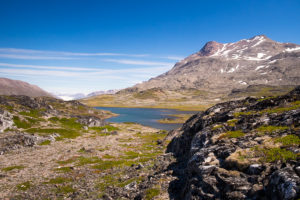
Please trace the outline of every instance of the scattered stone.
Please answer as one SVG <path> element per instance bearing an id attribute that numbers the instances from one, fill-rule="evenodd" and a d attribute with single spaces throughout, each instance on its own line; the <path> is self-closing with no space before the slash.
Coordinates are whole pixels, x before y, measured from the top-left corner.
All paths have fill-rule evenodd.
<path id="1" fill-rule="evenodd" d="M 7 111 L 3 110 L 0 109 L 0 133 L 4 132 L 7 128 L 8 129 L 12 128 L 14 123 L 12 119 L 13 119 L 13 117 L 11 113 Z"/>

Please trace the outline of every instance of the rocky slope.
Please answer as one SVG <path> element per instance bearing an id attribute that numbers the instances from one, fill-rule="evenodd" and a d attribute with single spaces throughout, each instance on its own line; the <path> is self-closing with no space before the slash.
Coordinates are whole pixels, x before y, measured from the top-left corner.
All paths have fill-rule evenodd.
<path id="1" fill-rule="evenodd" d="M 249 96 L 249 95 L 257 97 L 269 95 L 281 95 L 289 91 L 300 84 L 300 45 L 289 43 L 280 43 L 272 40 L 263 35 L 259 35 L 249 39 L 245 39 L 234 43 L 228 43 L 224 44 L 212 41 L 208 43 L 198 52 L 189 56 L 176 64 L 171 70 L 157 77 L 123 90 L 114 95 L 102 95 L 85 99 L 81 102 L 94 106 L 147 107 L 197 109 L 199 110 L 217 103 Z"/>
<path id="2" fill-rule="evenodd" d="M 198 52 L 186 58 L 179 62 L 169 71 L 161 75 L 146 82 L 139 84 L 127 90 L 145 90 L 153 88 L 161 88 L 169 90 L 176 90 L 184 88 L 189 88 L 229 92 L 233 89 L 245 88 L 250 85 L 258 85 L 262 84 L 273 85 L 296 85 L 300 84 L 300 73 L 299 69 L 300 61 L 300 45 L 289 43 L 280 43 L 272 40 L 263 35 L 259 35 L 249 39 L 245 39 L 234 43 L 220 43 L 213 41 L 209 42 Z"/>
<path id="3" fill-rule="evenodd" d="M 131 123 L 104 125 L 102 119 L 111 114 L 89 108 L 75 101 L 66 102 L 48 97 L 31 98 L 23 96 L 0 96 L 1 113 L 0 120 L 4 131 L 0 135 L 0 198 L 17 199 L 131 199 L 139 200 L 146 199 L 257 199 L 291 200 L 299 198 L 300 186 L 300 137 L 300 86 L 285 96 L 261 98 L 247 98 L 243 100 L 221 103 L 191 117 L 180 129 L 172 131 L 166 136 L 165 132 Z"/>
<path id="4" fill-rule="evenodd" d="M 64 101 L 48 97 L 33 97 L 20 96 L 0 96 L 0 199 L 97 199 L 148 199 L 159 198 L 166 199 L 168 195 L 167 191 L 170 178 L 165 175 L 153 178 L 155 171 L 163 167 L 165 157 L 160 156 L 166 148 L 162 143 L 162 139 L 166 136 L 166 132 L 132 123 L 114 124 L 107 124 L 104 119 L 114 115 L 108 112 L 94 109 L 83 105 L 77 101 Z"/>
<path id="5" fill-rule="evenodd" d="M 46 96 L 51 97 L 53 96 L 49 93 L 43 90 L 37 86 L 36 85 L 32 85 L 28 83 L 21 81 L 17 80 L 13 80 L 5 78 L 0 78 L 0 95 L 26 95 L 31 97 Z"/>
<path id="6" fill-rule="evenodd" d="M 178 178 L 170 183 L 169 191 L 171 199 L 259 199 L 286 200 L 299 199 L 300 193 L 300 85 L 295 90 L 283 96 L 262 99 L 248 98 L 243 100 L 220 103 L 199 114 L 193 116 L 178 130 L 169 133 L 168 139 L 173 138 L 168 147 L 167 151 L 172 153 L 178 160 L 168 166 L 169 170 L 173 170 L 173 175 Z"/>

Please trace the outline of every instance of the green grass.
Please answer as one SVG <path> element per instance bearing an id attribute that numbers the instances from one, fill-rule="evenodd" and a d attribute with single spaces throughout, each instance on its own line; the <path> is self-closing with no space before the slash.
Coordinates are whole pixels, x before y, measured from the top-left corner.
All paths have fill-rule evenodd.
<path id="1" fill-rule="evenodd" d="M 57 117 L 53 117 L 49 118 L 49 122 L 50 121 L 55 123 L 59 121 L 59 118 Z"/>
<path id="2" fill-rule="evenodd" d="M 60 193 L 64 194 L 73 193 L 76 191 L 71 185 L 67 185 L 65 186 L 58 186 L 55 191 L 56 193 Z"/>
<path id="3" fill-rule="evenodd" d="M 127 151 L 129 152 L 125 152 L 125 156 L 122 158 L 129 159 L 134 159 L 139 157 L 140 155 L 138 152 L 134 151 Z"/>
<path id="4" fill-rule="evenodd" d="M 216 125 L 212 128 L 213 132 L 215 130 L 217 130 L 223 127 L 223 125 Z"/>
<path id="5" fill-rule="evenodd" d="M 111 125 L 104 125 L 106 126 L 98 127 L 90 127 L 89 129 L 91 130 L 100 131 L 100 132 L 106 129 L 107 129 L 107 131 L 111 132 L 112 131 L 116 131 L 120 130 L 120 129 Z"/>
<path id="6" fill-rule="evenodd" d="M 43 136 L 50 135 L 56 133 L 57 133 L 61 136 L 59 137 L 57 137 L 56 140 L 61 140 L 65 138 L 68 138 L 73 139 L 81 135 L 81 133 L 77 131 L 69 129 L 64 129 L 60 128 L 56 129 L 48 128 L 30 128 L 32 129 L 27 129 L 26 132 L 31 133 L 36 133 Z"/>
<path id="7" fill-rule="evenodd" d="M 259 102 L 272 99 L 276 98 L 276 96 L 271 96 L 263 98 L 257 100 L 257 102 Z"/>
<path id="8" fill-rule="evenodd" d="M 146 189 L 145 195 L 145 199 L 148 200 L 152 200 L 152 199 L 160 194 L 160 189 L 156 187 L 157 188 L 151 188 L 147 190 Z"/>
<path id="9" fill-rule="evenodd" d="M 284 107 L 270 108 L 262 110 L 263 111 L 260 111 L 261 114 L 265 114 L 265 113 L 269 114 L 276 113 L 281 113 L 286 112 L 291 110 L 295 110 L 300 108 L 300 101 L 296 101 L 291 103 L 289 104 L 291 105 Z"/>
<path id="10" fill-rule="evenodd" d="M 156 92 L 159 92 L 159 89 L 150 89 L 148 90 L 142 91 L 134 93 L 133 96 L 134 98 L 141 99 L 160 99 L 157 96 Z"/>
<path id="11" fill-rule="evenodd" d="M 102 158 L 107 159 L 114 159 L 116 157 L 108 154 L 106 154 L 102 156 Z"/>
<path id="12" fill-rule="evenodd" d="M 63 127 L 68 128 L 80 130 L 78 129 L 82 129 L 83 125 L 79 124 L 81 123 L 76 122 L 76 118 L 63 118 L 59 120 L 59 121 Z"/>
<path id="13" fill-rule="evenodd" d="M 7 167 L 1 169 L 2 171 L 7 172 L 17 169 L 20 170 L 26 168 L 22 165 L 16 165 Z"/>
<path id="14" fill-rule="evenodd" d="M 27 182 L 24 182 L 20 184 L 19 184 L 16 186 L 18 190 L 25 191 L 27 190 L 32 186 L 30 181 L 25 181 Z"/>
<path id="15" fill-rule="evenodd" d="M 245 116 L 257 114 L 255 111 L 249 111 L 247 112 L 240 112 L 234 113 L 234 117 L 238 118 L 240 116 Z"/>
<path id="16" fill-rule="evenodd" d="M 294 153 L 285 149 L 277 148 L 267 148 L 257 147 L 258 146 L 254 147 L 254 150 L 256 157 L 260 157 L 260 161 L 264 163 L 265 162 L 273 162 L 280 161 L 285 162 L 289 160 L 293 160 L 297 159 L 298 155 Z"/>
<path id="17" fill-rule="evenodd" d="M 18 127 L 16 128 L 21 128 L 26 129 L 32 127 L 33 124 L 27 121 L 23 120 L 21 120 L 18 116 L 14 116 L 13 118 L 14 124 Z"/>
<path id="18" fill-rule="evenodd" d="M 84 157 L 82 156 L 78 158 L 77 165 L 80 166 L 86 165 L 89 164 L 93 164 L 102 162 L 102 160 L 100 158 L 96 157 Z"/>
<path id="19" fill-rule="evenodd" d="M 42 142 L 38 145 L 43 145 L 41 146 L 46 145 L 50 145 L 51 143 L 51 141 L 50 140 L 46 140 Z"/>
<path id="20" fill-rule="evenodd" d="M 280 143 L 286 146 L 296 146 L 300 145 L 300 138 L 298 136 L 294 135 L 289 135 L 279 138 L 275 139 L 276 144 L 277 143 Z"/>
<path id="21" fill-rule="evenodd" d="M 55 171 L 63 173 L 67 173 L 72 171 L 72 167 L 59 167 L 61 168 L 56 168 Z"/>
<path id="22" fill-rule="evenodd" d="M 271 135 L 277 133 L 283 132 L 289 130 L 289 127 L 285 126 L 261 126 L 256 129 L 256 130 L 259 136 L 260 135 L 264 135 L 269 134 Z"/>
<path id="23" fill-rule="evenodd" d="M 67 182 L 71 182 L 72 180 L 73 179 L 62 177 L 57 177 L 52 179 L 51 178 L 48 182 L 44 182 L 44 184 L 62 184 Z"/>
<path id="24" fill-rule="evenodd" d="M 246 134 L 240 130 L 236 130 L 238 131 L 229 131 L 222 135 L 222 137 L 233 138 L 237 138 L 242 137 Z"/>
<path id="25" fill-rule="evenodd" d="M 135 181 L 138 183 L 139 183 L 144 179 L 141 177 L 135 177 L 125 180 L 121 180 L 120 177 L 122 174 L 123 173 L 119 173 L 115 174 L 111 174 L 101 177 L 101 178 L 96 186 L 100 191 L 104 191 L 108 186 L 113 186 L 114 188 L 119 187 L 124 187 L 129 184 Z"/>
<path id="26" fill-rule="evenodd" d="M 20 115 L 32 117 L 34 118 L 38 118 L 42 116 L 41 112 L 45 110 L 32 109 L 28 112 L 29 111 L 25 111 L 19 112 Z"/>
<path id="27" fill-rule="evenodd" d="M 111 169 L 111 168 L 124 166 L 127 162 L 128 162 L 130 161 L 118 160 L 109 160 L 105 161 L 101 161 L 91 167 L 94 169 L 103 170 Z"/>
<path id="28" fill-rule="evenodd" d="M 77 122 L 76 123 L 76 118 L 64 118 L 53 117 L 49 118 L 49 122 L 50 121 L 54 123 L 59 123 L 62 127 L 70 129 L 74 129 L 79 130 L 83 128 L 83 125 Z"/>
<path id="29" fill-rule="evenodd" d="M 238 119 L 232 119 L 227 121 L 228 126 L 234 127 L 238 121 Z"/>
<path id="30" fill-rule="evenodd" d="M 63 165 L 69 164 L 75 162 L 76 160 L 76 158 L 72 158 L 65 160 L 61 161 L 57 161 L 58 164 Z"/>

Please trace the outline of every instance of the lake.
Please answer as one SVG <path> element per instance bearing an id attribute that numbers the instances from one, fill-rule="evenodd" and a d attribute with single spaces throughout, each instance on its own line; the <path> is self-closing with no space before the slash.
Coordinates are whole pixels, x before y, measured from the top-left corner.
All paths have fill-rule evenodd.
<path id="1" fill-rule="evenodd" d="M 152 127 L 159 129 L 168 130 L 168 131 L 177 128 L 178 128 L 183 124 L 164 124 L 157 122 L 157 120 L 165 118 L 171 118 L 173 117 L 167 115 L 178 114 L 193 114 L 198 112 L 192 111 L 180 111 L 171 109 L 167 109 L 145 108 L 130 108 L 110 107 L 94 107 L 97 109 L 107 110 L 120 115 L 108 119 L 105 121 L 112 122 L 120 123 L 125 122 L 133 122 Z"/>

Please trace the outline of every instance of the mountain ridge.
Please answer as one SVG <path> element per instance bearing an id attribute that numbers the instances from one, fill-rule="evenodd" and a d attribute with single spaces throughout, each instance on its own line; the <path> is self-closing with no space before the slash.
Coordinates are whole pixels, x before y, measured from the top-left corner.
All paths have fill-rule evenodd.
<path id="1" fill-rule="evenodd" d="M 14 80 L 6 78 L 0 78 L 0 95 L 24 95 L 32 97 L 45 96 L 49 97 L 53 97 L 54 96 L 39 87 L 35 85 L 30 84 L 26 82 L 18 80 Z"/>
<path id="2" fill-rule="evenodd" d="M 172 69 L 165 73 L 140 84 L 136 85 L 128 89 L 139 91 L 156 87 L 161 88 L 174 90 L 182 88 L 190 88 L 203 89 L 211 88 L 216 89 L 220 87 L 224 89 L 242 88 L 248 85 L 264 84 L 275 85 L 281 85 L 284 83 L 287 85 L 297 85 L 300 81 L 300 74 L 295 65 L 300 63 L 300 45 L 289 43 L 281 43 L 274 41 L 263 35 L 259 35 L 249 39 L 245 39 L 232 43 L 220 43 L 212 41 L 206 43 L 201 50 L 176 63 Z M 277 75 L 278 81 L 273 79 L 276 77 L 268 77 L 269 73 Z M 227 79 L 236 79 L 231 81 Z"/>
<path id="3" fill-rule="evenodd" d="M 245 39 L 231 43 L 221 43 L 213 41 L 208 42 L 197 52 L 176 63 L 172 69 L 158 76 L 128 88 L 121 90 L 114 95 L 101 95 L 81 100 L 85 103 L 91 106 L 134 107 L 167 108 L 201 110 L 203 105 L 208 107 L 217 103 L 249 96 L 259 97 L 273 94 L 281 95 L 289 91 L 300 84 L 300 45 L 291 43 L 282 43 L 274 41 L 263 35 L 258 35 L 249 39 Z"/>

